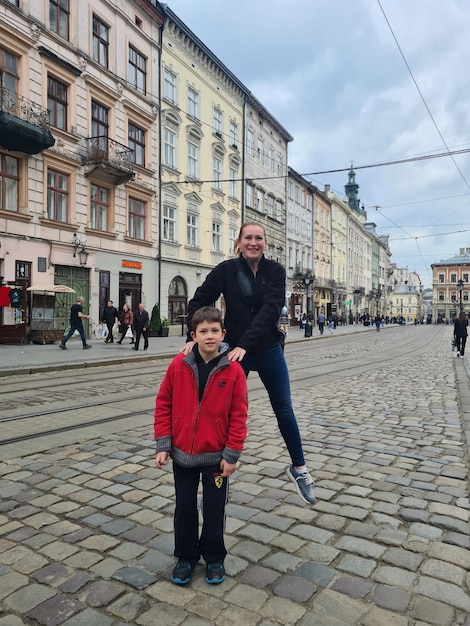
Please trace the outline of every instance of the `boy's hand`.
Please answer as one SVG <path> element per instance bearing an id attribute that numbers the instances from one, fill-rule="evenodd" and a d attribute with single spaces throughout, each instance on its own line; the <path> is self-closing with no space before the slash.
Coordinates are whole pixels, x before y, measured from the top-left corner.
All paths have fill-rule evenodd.
<path id="1" fill-rule="evenodd" d="M 233 464 L 229 463 L 224 459 L 223 458 L 220 464 L 220 468 L 222 472 L 221 476 L 224 478 L 228 478 L 231 474 L 233 474 L 236 469 L 236 464 Z"/>
<path id="2" fill-rule="evenodd" d="M 169 456 L 169 452 L 160 452 L 156 454 L 155 464 L 158 469 L 161 469 L 167 464 Z"/>
<path id="3" fill-rule="evenodd" d="M 195 342 L 194 341 L 190 341 L 185 344 L 185 345 L 180 351 L 180 353 L 184 354 L 185 356 L 189 354 L 191 351 L 193 347 Z"/>

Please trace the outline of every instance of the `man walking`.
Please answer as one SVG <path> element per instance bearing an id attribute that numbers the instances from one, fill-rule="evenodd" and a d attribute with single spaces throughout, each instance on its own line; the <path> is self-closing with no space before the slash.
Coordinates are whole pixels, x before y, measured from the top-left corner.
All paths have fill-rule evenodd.
<path id="1" fill-rule="evenodd" d="M 148 350 L 149 322 L 149 316 L 148 312 L 144 309 L 144 305 L 141 303 L 139 303 L 138 308 L 134 313 L 134 317 L 133 321 L 135 333 L 136 334 L 135 341 L 135 346 L 133 346 L 133 350 L 138 350 L 139 348 L 140 338 L 142 334 L 144 338 L 144 350 Z"/>
<path id="2" fill-rule="evenodd" d="M 119 321 L 119 313 L 116 307 L 113 306 L 113 301 L 109 300 L 106 307 L 104 308 L 102 316 L 102 322 L 105 323 L 108 329 L 108 334 L 105 340 L 105 343 L 110 343 L 114 342 L 113 333 L 113 327 L 116 320 Z"/>
<path id="3" fill-rule="evenodd" d="M 70 318 L 70 329 L 66 336 L 64 336 L 59 346 L 63 350 L 67 349 L 66 345 L 65 345 L 70 338 L 74 333 L 76 329 L 79 333 L 83 344 L 83 349 L 91 349 L 93 345 L 87 344 L 83 325 L 82 318 L 90 319 L 90 315 L 83 314 L 83 305 L 84 299 L 81 295 L 75 304 L 71 307 Z"/>

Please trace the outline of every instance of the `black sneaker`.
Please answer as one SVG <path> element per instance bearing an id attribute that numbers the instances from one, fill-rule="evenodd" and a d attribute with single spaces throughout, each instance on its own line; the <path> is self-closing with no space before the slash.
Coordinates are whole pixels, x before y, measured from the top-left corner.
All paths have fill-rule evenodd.
<path id="1" fill-rule="evenodd" d="M 308 472 L 302 473 L 298 472 L 292 464 L 287 470 L 287 474 L 296 487 L 299 495 L 306 503 L 311 504 L 315 503 L 316 500 L 313 491 L 313 480 Z"/>
<path id="2" fill-rule="evenodd" d="M 61 343 L 59 344 L 59 348 L 61 348 L 63 350 L 67 350 L 67 348 L 65 344 Z"/>
<path id="3" fill-rule="evenodd" d="M 206 582 L 210 584 L 219 584 L 223 582 L 225 578 L 225 569 L 223 563 L 211 563 L 206 565 Z"/>
<path id="4" fill-rule="evenodd" d="M 83 347 L 84 350 L 89 349 L 93 348 L 92 347 L 92 345 L 91 344 L 87 344 L 84 346 Z"/>
<path id="5" fill-rule="evenodd" d="M 171 577 L 172 582 L 178 585 L 183 585 L 187 584 L 190 580 L 193 571 L 195 566 L 191 563 L 182 561 L 179 561 L 173 570 Z"/>

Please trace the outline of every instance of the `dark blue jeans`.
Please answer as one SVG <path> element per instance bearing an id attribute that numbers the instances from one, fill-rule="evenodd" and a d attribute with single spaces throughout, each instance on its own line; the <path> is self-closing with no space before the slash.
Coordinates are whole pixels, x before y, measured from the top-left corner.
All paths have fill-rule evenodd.
<path id="1" fill-rule="evenodd" d="M 78 326 L 71 325 L 69 331 L 66 336 L 65 335 L 61 342 L 64 346 L 66 343 L 72 336 L 76 329 L 79 333 L 84 347 L 86 344 L 86 338 L 85 336 L 83 324 L 81 324 Z"/>
<path id="2" fill-rule="evenodd" d="M 280 432 L 285 442 L 293 464 L 297 467 L 305 465 L 300 433 L 292 405 L 290 387 L 289 374 L 281 346 L 277 343 L 263 351 L 255 354 L 246 355 L 241 363 L 246 375 L 252 370 L 257 371 L 268 393 L 272 408 L 276 416 Z"/>

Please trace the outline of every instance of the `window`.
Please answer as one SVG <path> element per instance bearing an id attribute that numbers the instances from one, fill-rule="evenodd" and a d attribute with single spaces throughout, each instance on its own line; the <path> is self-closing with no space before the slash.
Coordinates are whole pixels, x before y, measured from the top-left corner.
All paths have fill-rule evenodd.
<path id="1" fill-rule="evenodd" d="M 99 18 L 93 15 L 93 38 L 92 42 L 93 50 L 93 59 L 103 66 L 108 68 L 109 28 Z"/>
<path id="2" fill-rule="evenodd" d="M 239 197 L 238 196 L 237 183 L 237 171 L 234 167 L 230 167 L 229 172 L 229 179 L 230 183 L 229 184 L 229 193 L 230 197 L 235 198 Z"/>
<path id="3" fill-rule="evenodd" d="M 252 185 L 247 183 L 246 186 L 246 205 L 249 207 L 253 207 L 253 187 Z"/>
<path id="4" fill-rule="evenodd" d="M 218 156 L 213 156 L 213 181 L 212 185 L 214 189 L 221 190 L 222 188 L 221 184 L 222 172 L 222 161 Z"/>
<path id="5" fill-rule="evenodd" d="M 258 189 L 256 193 L 257 197 L 257 207 L 256 207 L 259 212 L 264 212 L 264 195 L 263 191 Z"/>
<path id="6" fill-rule="evenodd" d="M 130 45 L 129 48 L 129 84 L 142 93 L 146 93 L 146 58 Z"/>
<path id="7" fill-rule="evenodd" d="M 465 283 L 468 283 L 468 275 L 469 277 L 468 273 L 463 273 L 462 278 Z"/>
<path id="8" fill-rule="evenodd" d="M 229 226 L 229 254 L 234 255 L 235 253 L 235 242 L 237 238 L 237 230 L 234 226 Z"/>
<path id="9" fill-rule="evenodd" d="M 15 6 L 19 7 L 19 0 L 7 0 L 7 1 Z"/>
<path id="10" fill-rule="evenodd" d="M 188 152 L 188 161 L 187 165 L 188 169 L 187 173 L 189 177 L 194 178 L 198 178 L 198 173 L 199 151 L 199 147 L 189 141 L 187 146 Z"/>
<path id="11" fill-rule="evenodd" d="M 164 206 L 163 215 L 163 239 L 167 241 L 174 242 L 176 241 L 176 209 L 172 207 L 168 206 Z"/>
<path id="12" fill-rule="evenodd" d="M 198 216 L 192 213 L 187 212 L 187 246 L 198 247 Z"/>
<path id="13" fill-rule="evenodd" d="M 145 239 L 145 230 L 146 208 L 145 202 L 133 198 L 129 198 L 128 235 L 132 238 L 143 240 Z"/>
<path id="14" fill-rule="evenodd" d="M 464 301 L 468 301 L 469 299 L 469 295 L 468 291 L 463 291 L 463 299 Z"/>
<path id="15" fill-rule="evenodd" d="M 443 291 L 439 291 L 438 293 L 438 297 L 439 301 L 444 301 L 444 293 Z"/>
<path id="16" fill-rule="evenodd" d="M 0 153 L 0 209 L 8 211 L 18 211 L 18 198 L 19 176 L 19 160 L 13 157 Z"/>
<path id="17" fill-rule="evenodd" d="M 213 110 L 213 131 L 217 136 L 221 138 L 222 136 L 222 112 L 218 107 L 214 107 Z"/>
<path id="18" fill-rule="evenodd" d="M 439 283 L 444 283 L 444 276 L 443 274 L 439 274 L 439 278 L 438 276 Z"/>
<path id="19" fill-rule="evenodd" d="M 272 196 L 268 196 L 267 205 L 267 209 L 268 215 L 269 217 L 274 218 L 274 199 Z"/>
<path id="20" fill-rule="evenodd" d="M 230 124 L 229 135 L 230 133 L 230 143 L 233 147 L 237 147 L 238 145 L 238 126 L 235 122 L 231 121 Z"/>
<path id="21" fill-rule="evenodd" d="M 69 18 L 70 14 L 69 5 L 69 0 L 49 0 L 49 17 L 50 29 L 65 39 L 69 40 Z"/>
<path id="22" fill-rule="evenodd" d="M 177 103 L 177 77 L 175 73 L 165 68 L 164 73 L 164 98 L 173 103 Z"/>
<path id="23" fill-rule="evenodd" d="M 273 150 L 272 148 L 268 148 L 267 155 L 268 166 L 270 170 L 274 172 L 274 161 Z"/>
<path id="24" fill-rule="evenodd" d="M 260 139 L 258 139 L 257 146 L 257 156 L 258 160 L 262 165 L 264 162 L 264 145 L 262 140 Z"/>
<path id="25" fill-rule="evenodd" d="M 277 172 L 278 175 L 281 176 L 283 175 L 283 160 L 281 155 L 278 155 Z"/>
<path id="26" fill-rule="evenodd" d="M 164 134 L 164 164 L 169 167 L 176 168 L 176 134 L 168 129 L 165 129 Z"/>
<path id="27" fill-rule="evenodd" d="M 128 147 L 133 150 L 133 162 L 137 165 L 145 167 L 145 131 L 137 126 L 129 122 L 128 127 Z"/>
<path id="28" fill-rule="evenodd" d="M 92 128 L 92 137 L 103 137 L 107 138 L 108 136 L 109 125 L 108 124 L 108 116 L 109 110 L 104 106 L 97 102 L 93 100 L 92 103 L 92 111 L 91 116 Z"/>
<path id="29" fill-rule="evenodd" d="M 199 113 L 199 95 L 197 91 L 191 87 L 188 87 L 187 98 L 187 114 L 193 118 L 198 119 Z"/>
<path id="30" fill-rule="evenodd" d="M 48 168 L 47 175 L 47 218 L 59 222 L 67 223 L 68 217 L 68 204 L 69 198 L 68 179 L 68 175 L 59 172 Z"/>
<path id="31" fill-rule="evenodd" d="M 92 183 L 90 191 L 90 225 L 92 229 L 103 231 L 107 231 L 107 226 L 109 203 L 109 190 L 106 188 L 93 184 Z"/>
<path id="32" fill-rule="evenodd" d="M 47 106 L 50 112 L 50 121 L 51 125 L 62 130 L 67 130 L 67 86 L 50 76 L 48 76 L 47 89 Z"/>
<path id="33" fill-rule="evenodd" d="M 252 131 L 251 130 L 247 130 L 247 144 L 246 146 L 248 155 L 253 156 L 254 152 L 254 136 Z"/>
<path id="34" fill-rule="evenodd" d="M 455 272 L 454 274 L 453 272 L 450 276 L 450 281 L 451 283 L 455 283 L 457 280 Z"/>
<path id="35" fill-rule="evenodd" d="M 14 107 L 16 100 L 15 96 L 17 92 L 18 75 L 17 70 L 17 58 L 7 51 L 0 48 L 0 87 L 10 90 L 11 94 L 7 94 L 6 108 L 5 105 L 5 100 L 2 101 L 3 109 L 8 108 L 8 106 Z"/>
<path id="36" fill-rule="evenodd" d="M 220 223 L 216 222 L 212 222 L 212 252 L 222 252 L 221 243 L 222 238 L 221 233 L 222 228 Z"/>
<path id="37" fill-rule="evenodd" d="M 279 200 L 277 200 L 276 203 L 276 220 L 280 222 L 282 221 L 282 202 Z"/>

